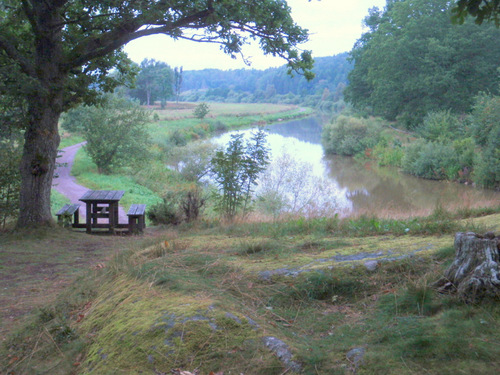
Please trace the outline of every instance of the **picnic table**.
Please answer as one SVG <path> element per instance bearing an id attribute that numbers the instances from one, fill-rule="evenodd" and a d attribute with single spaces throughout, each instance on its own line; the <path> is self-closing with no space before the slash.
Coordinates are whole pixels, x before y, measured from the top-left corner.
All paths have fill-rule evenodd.
<path id="1" fill-rule="evenodd" d="M 113 229 L 124 226 L 118 223 L 119 219 L 118 208 L 119 210 L 119 200 L 124 196 L 124 191 L 118 190 L 88 190 L 79 200 L 86 204 L 86 220 L 85 227 L 87 233 L 91 233 L 93 228 L 108 228 L 111 233 L 115 231 Z M 103 223 L 97 220 L 104 217 L 107 221 Z"/>

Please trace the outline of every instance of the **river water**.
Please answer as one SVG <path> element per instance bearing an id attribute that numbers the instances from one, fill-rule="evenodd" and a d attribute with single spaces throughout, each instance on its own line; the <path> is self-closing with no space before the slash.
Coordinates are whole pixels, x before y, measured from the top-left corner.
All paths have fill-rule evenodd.
<path id="1" fill-rule="evenodd" d="M 305 213 L 315 211 L 323 215 L 330 213 L 339 213 L 343 215 L 366 213 L 381 215 L 393 215 L 409 216 L 429 213 L 438 206 L 454 209 L 461 207 L 483 206 L 500 203 L 500 193 L 456 183 L 421 179 L 399 172 L 397 168 L 385 167 L 378 167 L 375 162 L 361 163 L 347 157 L 325 155 L 321 143 L 321 135 L 322 125 L 318 119 L 311 117 L 267 126 L 265 130 L 268 134 L 267 139 L 270 151 L 274 176 L 268 174 L 261 179 L 257 195 L 264 190 L 275 189 L 280 195 L 288 197 L 288 211 L 303 209 Z M 281 181 L 288 181 L 288 189 L 283 187 L 276 188 L 276 174 L 282 174 L 287 168 L 293 171 Z M 234 132 L 229 132 L 213 140 L 218 144 L 226 144 Z M 241 131 L 250 137 L 252 130 Z M 296 197 L 302 194 L 302 200 Z"/>

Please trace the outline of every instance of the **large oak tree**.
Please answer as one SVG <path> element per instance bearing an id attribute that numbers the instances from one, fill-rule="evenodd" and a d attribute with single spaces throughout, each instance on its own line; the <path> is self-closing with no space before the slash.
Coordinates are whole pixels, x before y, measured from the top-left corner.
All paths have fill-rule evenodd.
<path id="1" fill-rule="evenodd" d="M 22 181 L 18 227 L 53 224 L 50 209 L 50 191 L 59 141 L 58 121 L 62 112 L 80 103 L 92 103 L 97 91 L 110 91 L 119 84 L 125 75 L 109 75 L 114 68 L 125 74 L 130 62 L 121 49 L 126 43 L 141 37 L 154 34 L 165 34 L 174 38 L 184 38 L 199 42 L 219 43 L 225 53 L 235 56 L 240 53 L 242 45 L 250 39 L 257 39 L 264 53 L 285 58 L 291 69 L 301 70 L 308 74 L 313 62 L 309 52 L 298 53 L 297 46 L 307 40 L 307 31 L 293 22 L 286 0 L 262 0 L 257 2 L 242 0 L 197 0 L 189 1 L 167 0 L 103 0 L 3 0 L 0 6 L 0 74 L 3 82 L 0 86 L 0 95 L 25 99 L 29 114 L 24 127 L 25 141 L 21 169 Z"/>

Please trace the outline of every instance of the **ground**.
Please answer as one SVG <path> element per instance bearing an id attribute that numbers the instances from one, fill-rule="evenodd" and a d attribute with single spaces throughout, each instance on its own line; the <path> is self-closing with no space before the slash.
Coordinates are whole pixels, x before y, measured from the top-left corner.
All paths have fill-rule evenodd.
<path id="1" fill-rule="evenodd" d="M 53 228 L 50 232 L 7 234 L 0 234 L 0 335 L 4 340 L 7 334 L 16 328 L 26 315 L 43 306 L 51 303 L 64 288 L 73 282 L 77 275 L 88 269 L 101 267 L 116 253 L 131 246 L 132 242 L 155 237 L 155 232 L 149 229 L 143 237 L 132 237 L 101 235 L 87 235 L 83 232 L 77 232 L 62 228 Z"/>

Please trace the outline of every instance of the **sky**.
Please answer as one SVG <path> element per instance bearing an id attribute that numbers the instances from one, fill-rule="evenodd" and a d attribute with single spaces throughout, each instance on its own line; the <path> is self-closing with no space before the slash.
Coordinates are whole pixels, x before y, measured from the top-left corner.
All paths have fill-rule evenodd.
<path id="1" fill-rule="evenodd" d="M 375 6 L 383 9 L 387 0 L 312 0 L 286 0 L 292 11 L 292 17 L 298 25 L 309 30 L 309 41 L 299 46 L 300 49 L 311 50 L 314 57 L 332 56 L 344 52 L 350 51 L 355 42 L 363 33 L 362 21 L 367 15 L 369 9 Z M 134 62 L 139 63 L 146 58 L 164 62 L 173 67 L 178 67 L 182 66 L 184 70 L 197 70 L 212 68 L 225 70 L 234 69 L 265 69 L 271 67 L 277 67 L 286 64 L 285 60 L 264 55 L 256 45 L 244 46 L 243 51 L 245 57 L 251 61 L 251 66 L 246 66 L 242 58 L 233 59 L 221 51 L 219 45 L 181 40 L 176 40 L 164 35 L 155 35 L 138 39 L 125 46 L 125 51 Z"/>

